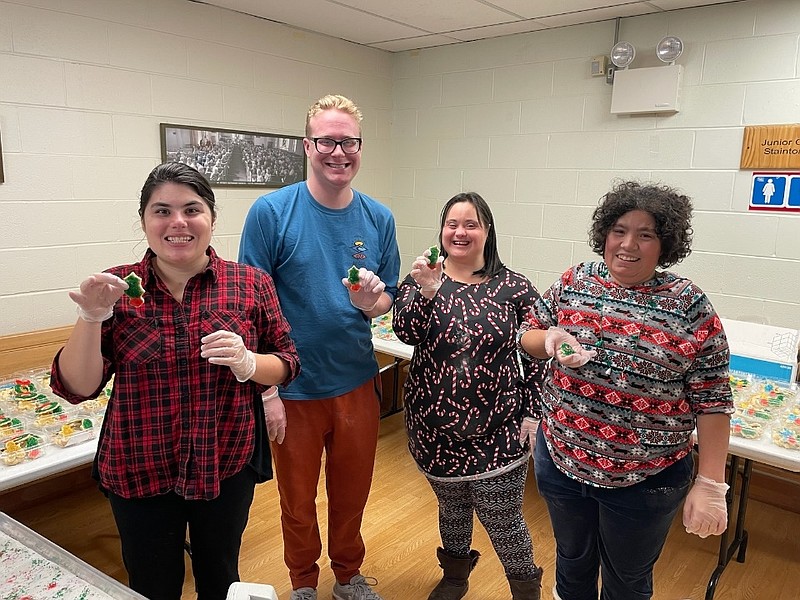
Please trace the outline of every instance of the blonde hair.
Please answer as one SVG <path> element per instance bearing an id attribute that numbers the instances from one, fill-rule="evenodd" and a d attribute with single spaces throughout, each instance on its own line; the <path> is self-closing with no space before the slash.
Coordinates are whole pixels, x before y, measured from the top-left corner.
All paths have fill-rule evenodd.
<path id="1" fill-rule="evenodd" d="M 352 116 L 360 126 L 363 116 L 359 108 L 353 101 L 346 97 L 341 95 L 329 94 L 318 99 L 309 109 L 307 114 L 305 131 L 307 137 L 310 136 L 310 120 L 318 114 L 326 110 L 334 109 L 342 111 Z"/>

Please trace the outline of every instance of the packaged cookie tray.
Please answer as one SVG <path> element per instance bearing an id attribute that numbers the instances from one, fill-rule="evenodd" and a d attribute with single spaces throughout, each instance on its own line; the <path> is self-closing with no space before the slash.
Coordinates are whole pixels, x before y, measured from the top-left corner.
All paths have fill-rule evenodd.
<path id="1" fill-rule="evenodd" d="M 66 419 L 55 424 L 39 425 L 30 417 L 12 417 L 7 421 L 0 420 L 7 427 L 0 427 L 0 465 L 10 467 L 25 462 L 35 460 L 50 452 L 78 445 L 95 439 L 99 430 L 99 421 L 89 416 L 83 416 L 72 412 Z"/>
<path id="2" fill-rule="evenodd" d="M 8 380 L 0 381 L 0 414 L 7 416 L 31 416 L 35 417 L 42 415 L 41 419 L 45 424 L 64 419 L 56 415 L 61 413 L 62 409 L 68 413 L 75 411 L 80 414 L 89 416 L 95 419 L 102 418 L 107 406 L 111 388 L 111 381 L 96 398 L 87 400 L 76 405 L 72 405 L 54 395 L 49 386 L 50 373 L 25 373 Z M 56 418 L 46 417 L 51 412 Z"/>
<path id="3" fill-rule="evenodd" d="M 47 434 L 43 432 L 35 433 L 31 431 L 24 431 L 13 436 L 0 441 L 0 465 L 7 467 L 12 467 L 28 461 L 39 459 L 47 453 L 52 445 L 48 440 Z"/>
<path id="4" fill-rule="evenodd" d="M 775 445 L 790 449 L 799 449 L 798 442 L 800 435 L 800 413 L 792 412 L 781 415 L 777 415 L 771 420 L 765 420 L 749 417 L 737 411 L 731 417 L 730 427 L 731 435 L 753 440 L 768 439 Z"/>
<path id="5" fill-rule="evenodd" d="M 731 417 L 731 434 L 748 439 L 767 439 L 774 445 L 794 450 L 800 449 L 798 442 L 800 438 L 800 396 L 797 384 L 780 383 L 769 380 L 751 377 L 739 377 L 731 376 L 731 385 L 736 411 Z"/>

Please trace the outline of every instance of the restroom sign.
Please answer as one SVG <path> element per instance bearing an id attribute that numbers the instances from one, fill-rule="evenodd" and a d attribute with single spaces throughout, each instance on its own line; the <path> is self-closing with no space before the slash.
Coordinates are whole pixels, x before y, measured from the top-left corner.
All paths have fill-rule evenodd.
<path id="1" fill-rule="evenodd" d="M 749 209 L 759 211 L 794 212 L 800 212 L 800 172 L 794 173 L 764 172 L 754 172 L 753 176 L 752 187 Z"/>

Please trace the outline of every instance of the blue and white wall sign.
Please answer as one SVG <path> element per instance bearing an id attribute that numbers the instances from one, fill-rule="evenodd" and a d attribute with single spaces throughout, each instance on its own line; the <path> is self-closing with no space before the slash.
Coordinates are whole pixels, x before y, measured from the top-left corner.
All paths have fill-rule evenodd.
<path id="1" fill-rule="evenodd" d="M 749 210 L 791 212 L 800 212 L 800 172 L 789 173 L 771 172 L 754 172 L 749 206 Z"/>

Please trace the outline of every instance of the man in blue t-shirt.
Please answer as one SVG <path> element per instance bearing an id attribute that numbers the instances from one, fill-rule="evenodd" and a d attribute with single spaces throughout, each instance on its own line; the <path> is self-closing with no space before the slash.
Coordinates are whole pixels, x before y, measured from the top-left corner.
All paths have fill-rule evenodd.
<path id="1" fill-rule="evenodd" d="M 335 600 L 381 600 L 359 572 L 366 552 L 360 530 L 373 472 L 380 412 L 378 367 L 372 346 L 370 320 L 390 310 L 397 291 L 400 262 L 393 215 L 386 207 L 350 187 L 361 163 L 361 112 L 351 100 L 334 94 L 321 97 L 308 111 L 304 143 L 311 170 L 307 179 L 258 198 L 247 215 L 241 239 L 239 261 L 265 269 L 272 277 L 300 357 L 301 373 L 292 383 L 264 401 L 281 502 L 285 558 L 293 588 L 290 600 L 316 600 L 321 546 L 315 499 L 324 450 L 326 457 L 326 482 L 328 494 L 328 552 L 336 579 L 332 594 Z"/>

